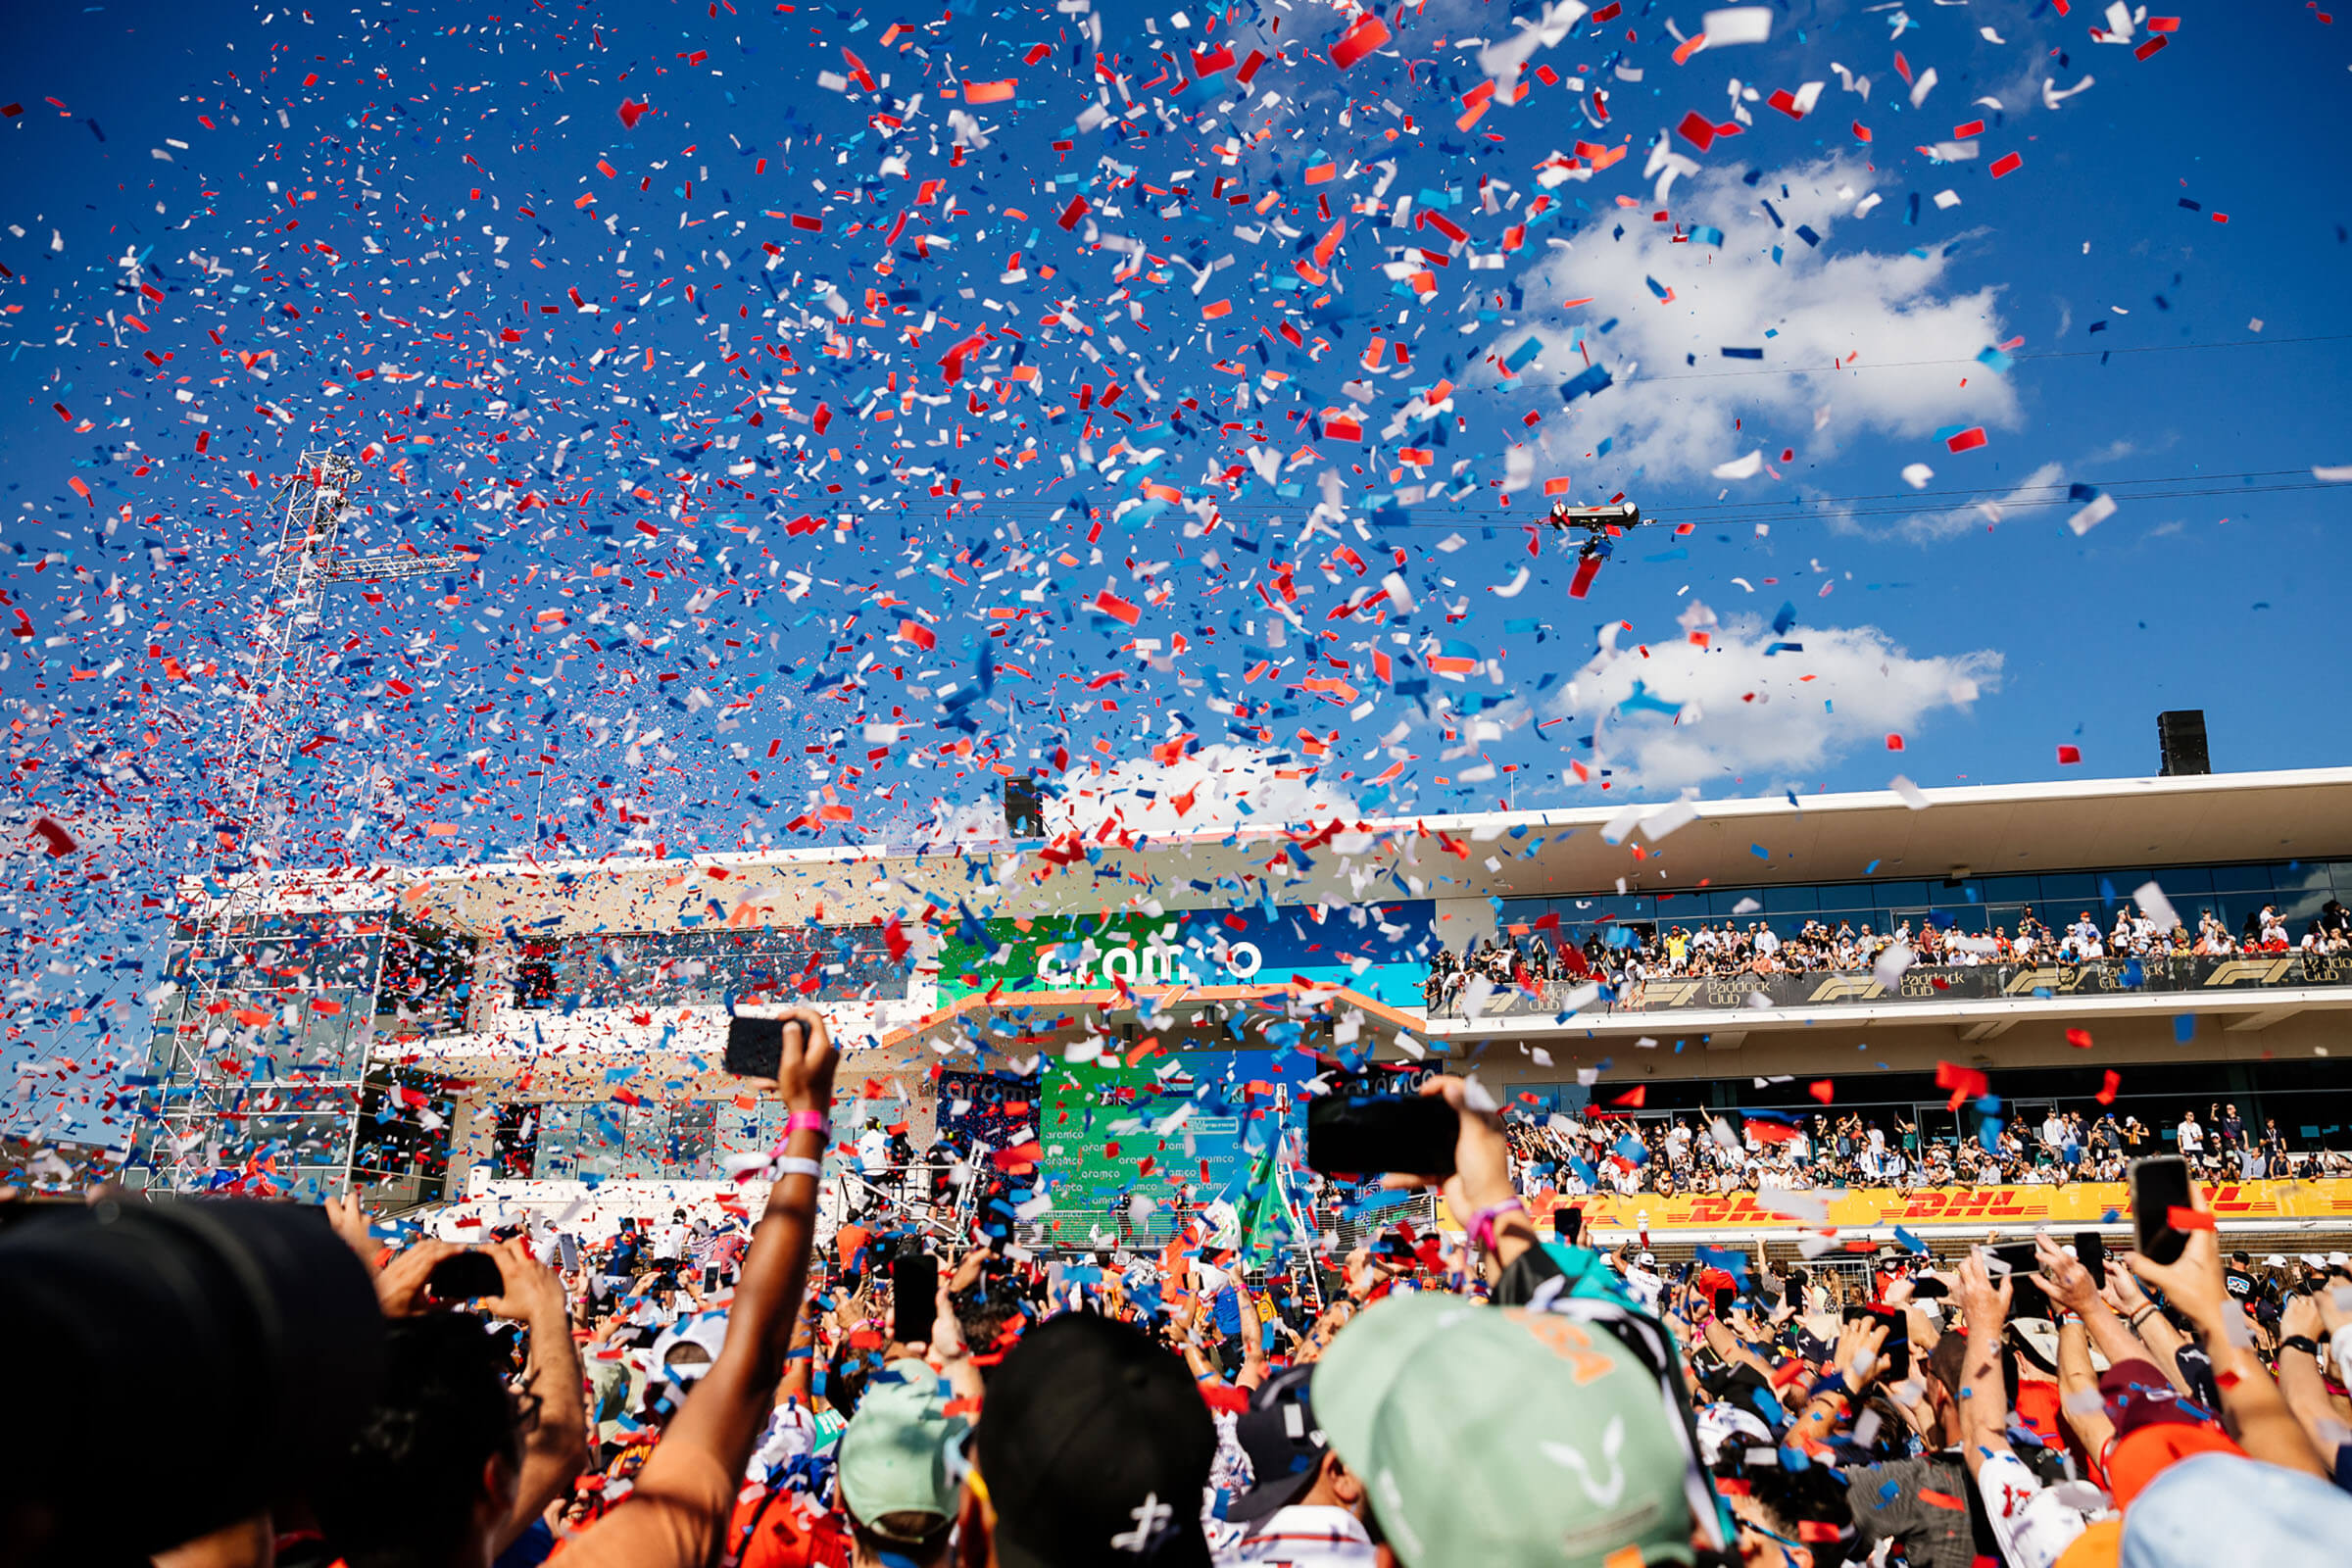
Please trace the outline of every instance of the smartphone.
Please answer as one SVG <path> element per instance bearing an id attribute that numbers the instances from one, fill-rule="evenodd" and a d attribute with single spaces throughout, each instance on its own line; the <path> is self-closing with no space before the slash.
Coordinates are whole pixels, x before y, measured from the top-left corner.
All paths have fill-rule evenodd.
<path id="1" fill-rule="evenodd" d="M 735 1015 L 730 1017 L 723 1066 L 728 1074 L 740 1077 L 774 1079 L 780 1070 L 783 1020 Z"/>
<path id="2" fill-rule="evenodd" d="M 890 1272 L 893 1300 L 893 1337 L 900 1345 L 930 1341 L 937 1317 L 938 1258 L 928 1254 L 903 1254 L 891 1261 Z"/>
<path id="3" fill-rule="evenodd" d="M 2172 1209 L 2193 1207 L 2188 1165 L 2180 1156 L 2155 1156 L 2132 1162 L 2128 1176 L 2135 1234 L 2135 1246 L 2139 1254 L 2156 1263 L 2167 1264 L 2179 1260 L 2187 1246 L 2188 1235 L 2170 1226 L 2169 1214 Z"/>
<path id="4" fill-rule="evenodd" d="M 565 1232 L 559 1235 L 558 1242 L 562 1269 L 566 1272 L 576 1272 L 579 1265 L 578 1238 L 572 1233 Z"/>
<path id="5" fill-rule="evenodd" d="M 1556 1239 L 1565 1245 L 1572 1246 L 1578 1245 L 1584 1217 L 1582 1207 L 1563 1207 L 1554 1209 L 1552 1217 Z"/>
<path id="6" fill-rule="evenodd" d="M 1737 1287 L 1725 1286 L 1717 1289 L 1714 1294 L 1713 1302 L 1714 1313 L 1718 1318 L 1728 1316 L 1738 1299 Z"/>
<path id="7" fill-rule="evenodd" d="M 722 1270 L 718 1264 L 707 1264 L 703 1271 L 702 1293 L 707 1297 L 715 1293 L 719 1288 Z"/>
<path id="8" fill-rule="evenodd" d="M 2082 1231 L 2076 1234 L 2074 1243 L 2077 1259 L 2086 1270 L 2094 1288 L 2103 1288 L 2106 1277 L 2103 1235 L 2093 1231 Z"/>
<path id="9" fill-rule="evenodd" d="M 1453 1174 L 1460 1124 L 1456 1111 L 1439 1097 L 1354 1096 L 1332 1094 L 1309 1102 L 1307 1120 L 1307 1164 L 1317 1172 L 1363 1175 L 1393 1172 L 1441 1176 Z"/>
<path id="10" fill-rule="evenodd" d="M 1887 1333 L 1881 1351 L 1889 1361 L 1888 1380 L 1895 1385 L 1909 1381 L 1911 1359 L 1907 1313 L 1900 1307 L 1870 1306 L 1863 1309 L 1864 1314 L 1886 1325 Z"/>
<path id="11" fill-rule="evenodd" d="M 2001 1244 L 1989 1249 L 1990 1255 L 1998 1258 L 2007 1265 L 2012 1286 L 2011 1317 L 2049 1319 L 2052 1315 L 2047 1297 L 2029 1276 L 2039 1268 L 2039 1257 L 2033 1241 L 2021 1241 Z"/>
<path id="12" fill-rule="evenodd" d="M 455 1302 L 479 1298 L 501 1296 L 504 1291 L 504 1280 L 495 1257 L 486 1252 L 468 1250 L 444 1258 L 431 1269 L 427 1282 L 428 1293 L 438 1301 Z"/>

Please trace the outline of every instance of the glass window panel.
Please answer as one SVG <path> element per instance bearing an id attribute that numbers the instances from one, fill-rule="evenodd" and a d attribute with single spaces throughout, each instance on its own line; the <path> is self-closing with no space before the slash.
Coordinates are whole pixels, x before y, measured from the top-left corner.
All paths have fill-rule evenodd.
<path id="1" fill-rule="evenodd" d="M 719 1174 L 711 1165 L 715 1136 L 715 1107 L 711 1102 L 700 1102 L 675 1106 L 671 1118 L 668 1145 L 669 1164 L 663 1173 L 675 1179 L 709 1179 Z"/>
<path id="2" fill-rule="evenodd" d="M 669 1107 L 658 1103 L 646 1102 L 627 1107 L 621 1148 L 619 1175 L 636 1178 L 659 1178 L 667 1174 L 664 1165 L 670 1122 Z"/>
<path id="3" fill-rule="evenodd" d="M 1763 893 L 1764 912 L 1774 915 L 1794 912 L 1816 912 L 1821 906 L 1819 888 L 1811 886 L 1770 888 Z M 1780 923 L 1775 921 L 1775 930 L 1781 929 Z"/>
<path id="4" fill-rule="evenodd" d="M 1872 884 L 1873 903 L 1879 909 L 1914 908 L 1922 906 L 1929 902 L 1929 886 L 1925 881 L 1903 880 Z"/>
<path id="5" fill-rule="evenodd" d="M 2225 894 L 2233 892 L 2270 891 L 2274 885 L 2273 868 L 2266 864 L 2217 866 L 2212 868 L 2213 885 L 2216 892 Z"/>
<path id="6" fill-rule="evenodd" d="M 2098 878 L 2092 874 L 2067 873 L 2042 875 L 2039 879 L 2041 886 L 2040 900 L 2043 905 L 2068 905 L 2064 918 L 2071 921 L 2082 909 L 2094 907 L 2099 901 Z"/>

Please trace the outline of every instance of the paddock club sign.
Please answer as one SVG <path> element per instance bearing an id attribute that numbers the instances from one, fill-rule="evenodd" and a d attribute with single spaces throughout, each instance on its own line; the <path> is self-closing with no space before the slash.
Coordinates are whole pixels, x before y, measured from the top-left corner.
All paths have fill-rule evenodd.
<path id="1" fill-rule="evenodd" d="M 1801 1008 L 1879 1001 L 1969 1001 L 2131 993 L 2189 993 L 2257 988 L 2352 985 L 2352 957 L 2290 954 L 2141 960 L 2099 959 L 2081 964 L 1940 966 L 1913 966 L 1891 990 L 1867 971 L 1657 978 L 1645 981 L 1637 999 L 1622 992 L 1612 1010 L 1738 1009 L 1757 1005 L 1750 998 L 1760 994 L 1773 1008 Z M 1481 1014 L 1558 1012 L 1577 978 L 1541 987 L 1539 996 L 1497 989 Z M 1447 1011 L 1460 1015 L 1459 1001 Z"/>
<path id="2" fill-rule="evenodd" d="M 1158 916 L 1115 915 L 1105 919 L 1058 917 L 966 921 L 950 928 L 939 961 L 942 1002 L 977 993 L 1059 992 L 1181 986 L 1216 987 L 1280 984 L 1297 975 L 1318 986 L 1346 987 L 1391 1006 L 1420 1006 L 1428 956 L 1435 948 L 1430 901 L 1405 901 L 1391 904 L 1174 911 Z"/>

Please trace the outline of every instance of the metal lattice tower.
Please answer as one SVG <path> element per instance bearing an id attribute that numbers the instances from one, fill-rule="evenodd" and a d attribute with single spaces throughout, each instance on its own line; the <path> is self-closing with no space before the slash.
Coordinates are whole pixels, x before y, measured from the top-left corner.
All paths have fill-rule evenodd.
<path id="1" fill-rule="evenodd" d="M 177 1191 L 208 1188 L 220 1167 L 206 1150 L 216 1132 L 270 1116 L 326 1118 L 340 1139 L 334 1187 L 347 1189 L 357 1141 L 367 1044 L 381 957 L 368 970 L 367 1006 L 339 1077 L 281 1069 L 272 1054 L 240 1043 L 255 997 L 233 984 L 239 920 L 265 910 L 272 843 L 284 813 L 271 805 L 270 786 L 285 771 L 297 688 L 303 684 L 295 650 L 320 624 L 330 584 L 399 580 L 459 568 L 473 559 L 464 554 L 428 556 L 410 551 L 355 557 L 335 554 L 359 468 L 349 457 L 331 449 L 306 450 L 270 504 L 281 519 L 270 579 L 255 626 L 254 651 L 230 747 L 220 762 L 226 827 L 235 830 L 235 848 L 214 858 L 215 882 L 196 915 L 189 964 L 191 984 L 169 1003 L 179 1009 L 167 1041 L 159 1031 L 152 1066 L 156 1138 L 150 1146 L 151 1185 Z"/>

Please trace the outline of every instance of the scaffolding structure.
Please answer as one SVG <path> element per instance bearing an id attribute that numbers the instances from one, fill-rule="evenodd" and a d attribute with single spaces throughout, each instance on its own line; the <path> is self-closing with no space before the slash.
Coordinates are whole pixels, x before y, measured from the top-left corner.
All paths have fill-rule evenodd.
<path id="1" fill-rule="evenodd" d="M 272 864 L 287 810 L 272 789 L 286 771 L 303 679 L 296 653 L 321 623 L 328 588 L 340 583 L 395 581 L 458 569 L 473 558 L 404 551 L 353 557 L 336 554 L 359 469 L 352 458 L 331 449 L 307 450 L 270 504 L 280 522 L 230 745 L 218 765 L 225 808 L 211 873 L 175 928 L 165 969 L 177 987 L 158 1002 L 144 1094 L 147 1120 L 134 1149 L 132 1171 L 152 1190 L 184 1193 L 227 1190 L 325 1198 L 350 1190 L 359 1150 L 370 1040 L 392 921 L 382 914 L 352 922 L 335 910 L 305 916 L 269 909 Z"/>

